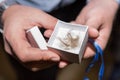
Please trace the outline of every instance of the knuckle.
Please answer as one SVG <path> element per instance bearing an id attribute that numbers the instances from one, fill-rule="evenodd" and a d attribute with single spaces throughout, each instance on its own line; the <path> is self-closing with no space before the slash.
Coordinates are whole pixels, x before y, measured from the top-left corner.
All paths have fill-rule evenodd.
<path id="1" fill-rule="evenodd" d="M 42 52 L 41 57 L 42 55 L 41 59 L 47 61 L 45 60 L 49 60 L 51 56 L 48 54 L 44 52 Z"/>
<path id="2" fill-rule="evenodd" d="M 25 51 L 19 52 L 18 55 L 19 60 L 23 62 L 28 62 L 29 60 L 29 51 L 27 50 Z"/>
<path id="3" fill-rule="evenodd" d="M 18 57 L 20 61 L 25 62 L 29 61 L 26 59 L 28 57 L 25 55 L 25 54 Z"/>

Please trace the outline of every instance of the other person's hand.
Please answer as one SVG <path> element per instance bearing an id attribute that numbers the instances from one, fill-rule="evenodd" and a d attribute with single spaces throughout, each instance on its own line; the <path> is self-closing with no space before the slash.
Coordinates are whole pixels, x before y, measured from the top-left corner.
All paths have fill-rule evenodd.
<path id="1" fill-rule="evenodd" d="M 89 37 L 93 39 L 100 45 L 103 50 L 105 49 L 107 43 L 112 29 L 113 21 L 117 11 L 118 7 L 118 3 L 115 2 L 115 0 L 90 0 L 90 1 L 82 10 L 74 22 L 78 24 L 88 25 L 89 27 Z M 95 55 L 95 53 L 94 49 L 90 43 L 88 43 L 84 56 L 84 58 L 86 58 L 91 57 Z"/>

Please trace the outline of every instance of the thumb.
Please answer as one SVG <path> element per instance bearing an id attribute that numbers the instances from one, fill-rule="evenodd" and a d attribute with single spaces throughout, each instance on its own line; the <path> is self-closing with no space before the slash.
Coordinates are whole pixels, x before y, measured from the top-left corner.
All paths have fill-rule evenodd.
<path id="1" fill-rule="evenodd" d="M 99 31 L 98 30 L 101 25 L 99 20 L 97 20 L 94 18 L 88 18 L 85 23 L 85 26 L 86 24 L 89 28 L 88 29 L 89 37 L 93 38 L 97 38 L 99 35 Z"/>
<path id="2" fill-rule="evenodd" d="M 54 30 L 49 30 L 51 29 L 47 30 L 44 32 L 44 36 L 48 38 L 50 37 L 53 31 Z"/>

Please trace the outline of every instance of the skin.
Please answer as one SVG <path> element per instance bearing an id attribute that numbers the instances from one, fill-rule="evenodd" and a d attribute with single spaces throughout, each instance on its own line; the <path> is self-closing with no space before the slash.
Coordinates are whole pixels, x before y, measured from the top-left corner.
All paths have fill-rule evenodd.
<path id="1" fill-rule="evenodd" d="M 10 7 L 4 12 L 2 17 L 4 26 L 4 39 L 5 49 L 9 54 L 14 55 L 11 53 L 10 46 L 11 46 L 16 55 L 22 62 L 39 61 L 43 60 L 46 61 L 50 60 L 51 61 L 57 62 L 59 63 L 59 67 L 62 68 L 66 66 L 67 64 L 68 63 L 64 61 L 60 61 L 60 58 L 56 53 L 49 50 L 42 50 L 35 48 L 31 47 L 31 46 L 28 42 L 25 35 L 25 31 L 31 28 L 35 25 L 46 29 L 44 36 L 48 37 L 49 38 L 52 32 L 57 21 L 57 19 L 42 11 L 37 9 L 25 6 L 15 5 L 14 5 Z M 118 4 L 113 0 L 91 0 L 82 10 L 76 19 L 77 20 L 71 21 L 78 24 L 82 24 L 90 26 L 89 27 L 89 37 L 95 40 L 100 45 L 103 50 L 106 46 L 108 40 L 112 29 L 112 25 L 114 18 L 115 15 L 118 8 Z M 94 50 L 90 44 L 88 43 L 84 56 L 84 58 L 88 58 L 94 56 L 95 54 Z M 9 46 L 8 44 L 9 42 Z"/>
<path id="2" fill-rule="evenodd" d="M 78 16 L 75 21 L 75 23 L 80 24 L 84 24 L 89 26 L 89 37 L 93 39 L 100 45 L 103 50 L 104 50 L 108 41 L 112 28 L 114 18 L 116 14 L 118 8 L 118 4 L 114 1 L 116 0 L 91 0 L 83 9 Z M 84 58 L 88 58 L 93 56 L 95 55 L 94 48 L 93 50 L 91 46 L 88 42 L 88 44 L 87 48 L 85 52 Z"/>
<path id="3" fill-rule="evenodd" d="M 41 49 L 31 47 L 31 46 L 27 40 L 25 33 L 26 31 L 27 30 L 31 28 L 36 25 L 37 27 L 38 25 L 41 29 L 44 25 L 43 29 L 44 28 L 46 29 L 45 34 L 47 36 L 49 36 L 50 32 L 53 30 L 55 25 L 57 21 L 57 19 L 49 15 L 44 12 L 34 8 L 23 6 L 17 5 L 13 5 L 15 6 L 8 7 L 10 8 L 6 10 L 3 15 L 4 30 L 5 42 L 5 47 L 6 51 L 12 55 L 12 53 L 10 49 L 11 46 L 13 50 L 14 51 L 16 56 L 23 62 L 36 61 L 43 60 L 48 61 L 46 60 L 59 61 L 60 57 L 55 53 L 51 51 L 47 50 L 39 50 Z M 9 42 L 9 45 L 11 45 L 9 47 L 8 44 Z"/>

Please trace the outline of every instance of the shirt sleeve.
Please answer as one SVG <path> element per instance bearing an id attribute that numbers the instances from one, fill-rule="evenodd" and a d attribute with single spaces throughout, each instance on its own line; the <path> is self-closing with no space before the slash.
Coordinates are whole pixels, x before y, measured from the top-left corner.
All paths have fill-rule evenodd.
<path id="1" fill-rule="evenodd" d="M 120 0 L 116 0 L 116 1 L 120 6 Z"/>
<path id="2" fill-rule="evenodd" d="M 3 24 L 1 20 L 2 15 L 5 9 L 6 9 L 10 6 L 16 4 L 15 2 L 12 2 L 8 4 L 8 1 L 11 1 L 9 0 L 0 0 L 0 33 L 3 33 Z"/>

